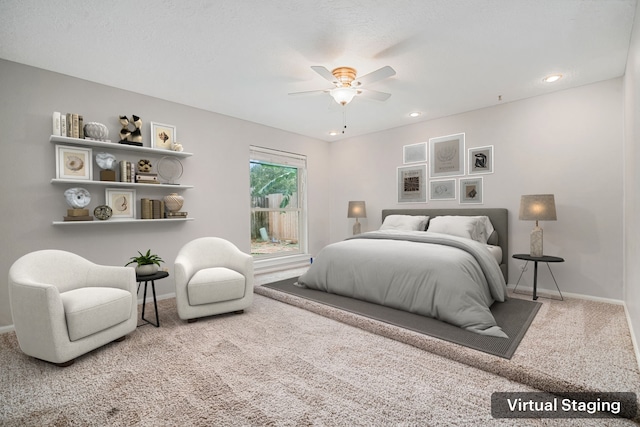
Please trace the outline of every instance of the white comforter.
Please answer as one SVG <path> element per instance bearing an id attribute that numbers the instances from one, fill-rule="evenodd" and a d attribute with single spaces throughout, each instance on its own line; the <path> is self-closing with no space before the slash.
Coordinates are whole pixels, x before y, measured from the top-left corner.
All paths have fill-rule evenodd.
<path id="1" fill-rule="evenodd" d="M 299 278 L 298 283 L 307 287 L 379 304 L 439 319 L 477 333 L 500 337 L 508 337 L 497 325 L 489 308 L 494 301 L 506 301 L 506 285 L 501 271 L 496 261 L 483 244 L 468 239 L 436 233 L 424 232 L 374 231 L 355 236 L 347 240 L 329 245 L 319 252 L 309 270 Z"/>

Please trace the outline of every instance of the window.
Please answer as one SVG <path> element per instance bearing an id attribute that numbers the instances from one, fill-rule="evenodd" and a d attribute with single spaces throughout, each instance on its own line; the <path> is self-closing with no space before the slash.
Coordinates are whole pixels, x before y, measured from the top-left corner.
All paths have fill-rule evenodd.
<path id="1" fill-rule="evenodd" d="M 306 241 L 306 206 L 305 199 L 306 156 L 289 153 L 258 147 L 251 147 L 250 154 L 251 225 L 251 253 L 256 258 L 271 258 L 301 254 L 307 252 Z"/>

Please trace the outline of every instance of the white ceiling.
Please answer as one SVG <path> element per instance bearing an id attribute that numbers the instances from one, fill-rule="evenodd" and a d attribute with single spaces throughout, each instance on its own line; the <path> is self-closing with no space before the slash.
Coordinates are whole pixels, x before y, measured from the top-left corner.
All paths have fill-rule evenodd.
<path id="1" fill-rule="evenodd" d="M 0 58 L 17 62 L 330 141 L 413 123 L 618 77 L 624 73 L 637 0 L 363 0 L 191 0 L 187 1 L 73 0 L 0 0 Z M 330 84 L 309 67 L 353 66 L 361 76 L 389 64 L 398 74 L 369 87 L 393 94 L 385 103 L 357 97 L 346 108 L 347 129 L 345 135 L 329 136 L 329 130 L 342 130 L 342 109 L 326 94 L 293 97 L 290 92 L 330 88 Z M 542 83 L 543 76 L 561 72 L 565 77 L 553 85 Z M 417 120 L 407 117 L 411 111 L 423 112 Z"/>

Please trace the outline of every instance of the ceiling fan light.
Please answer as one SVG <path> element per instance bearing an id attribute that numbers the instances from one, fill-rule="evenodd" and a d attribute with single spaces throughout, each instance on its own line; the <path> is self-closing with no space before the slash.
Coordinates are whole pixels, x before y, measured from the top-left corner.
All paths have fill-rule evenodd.
<path id="1" fill-rule="evenodd" d="M 354 89 L 349 87 L 338 87 L 330 91 L 330 94 L 337 103 L 344 106 L 350 102 L 356 94 L 358 92 Z"/>

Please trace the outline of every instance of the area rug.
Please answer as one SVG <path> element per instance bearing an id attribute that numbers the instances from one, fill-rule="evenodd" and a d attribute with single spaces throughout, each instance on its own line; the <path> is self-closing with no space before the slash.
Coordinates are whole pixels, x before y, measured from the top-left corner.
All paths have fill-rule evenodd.
<path id="1" fill-rule="evenodd" d="M 497 323 L 510 338 L 502 338 L 480 335 L 432 318 L 338 295 L 296 286 L 296 277 L 262 285 L 266 287 L 324 304 L 353 313 L 434 337 L 497 356 L 508 359 L 512 357 L 539 309 L 541 303 L 519 299 L 510 299 L 503 303 L 494 303 L 490 309 Z"/>

